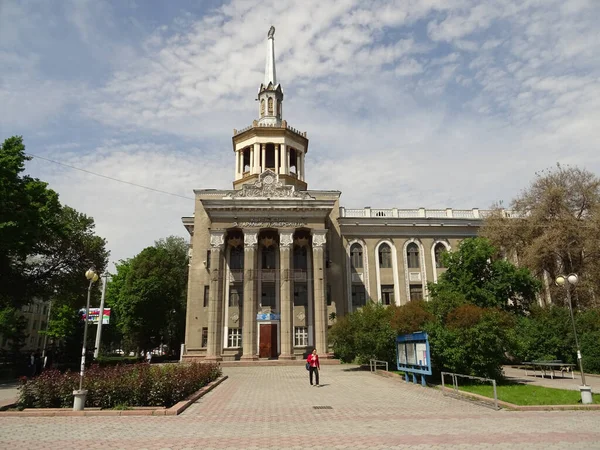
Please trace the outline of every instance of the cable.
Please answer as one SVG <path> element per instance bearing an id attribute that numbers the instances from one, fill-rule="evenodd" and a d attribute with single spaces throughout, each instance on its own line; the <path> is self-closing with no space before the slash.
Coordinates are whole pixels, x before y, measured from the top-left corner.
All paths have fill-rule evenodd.
<path id="1" fill-rule="evenodd" d="M 181 195 L 161 190 L 127 181 L 122 180 L 112 177 L 97 173 L 84 169 L 73 166 L 60 162 L 36 155 L 29 153 L 25 153 L 26 155 L 46 161 L 50 162 L 66 167 L 83 172 L 100 177 L 126 184 L 145 189 L 159 193 L 165 194 L 181 198 L 188 200 L 195 200 L 194 198 Z"/>

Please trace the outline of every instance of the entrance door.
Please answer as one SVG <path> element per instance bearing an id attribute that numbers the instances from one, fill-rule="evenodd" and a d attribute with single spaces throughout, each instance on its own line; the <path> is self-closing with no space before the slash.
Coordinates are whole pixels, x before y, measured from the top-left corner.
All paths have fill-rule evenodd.
<path id="1" fill-rule="evenodd" d="M 277 324 L 261 324 L 260 327 L 259 355 L 259 357 L 264 358 L 272 358 L 277 356 Z"/>

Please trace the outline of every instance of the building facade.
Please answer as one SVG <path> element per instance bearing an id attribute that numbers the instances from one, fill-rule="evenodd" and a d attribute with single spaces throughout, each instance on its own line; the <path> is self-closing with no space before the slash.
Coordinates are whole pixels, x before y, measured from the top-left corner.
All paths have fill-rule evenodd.
<path id="1" fill-rule="evenodd" d="M 440 258 L 442 251 L 454 249 L 463 238 L 475 236 L 487 211 L 442 209 L 347 209 L 339 205 L 340 191 L 308 189 L 305 162 L 309 147 L 307 134 L 291 127 L 283 117 L 283 89 L 277 81 L 275 66 L 274 27 L 268 33 L 265 77 L 258 94 L 258 118 L 249 127 L 235 131 L 232 139 L 235 170 L 232 190 L 195 190 L 195 207 L 193 216 L 181 219 L 191 236 L 185 348 L 184 358 L 201 358 L 209 360 L 256 360 L 260 358 L 295 359 L 316 348 L 321 355 L 328 357 L 327 331 L 334 320 L 370 302 L 401 305 L 411 300 L 427 298 L 427 282 L 435 281 L 444 269 Z"/>

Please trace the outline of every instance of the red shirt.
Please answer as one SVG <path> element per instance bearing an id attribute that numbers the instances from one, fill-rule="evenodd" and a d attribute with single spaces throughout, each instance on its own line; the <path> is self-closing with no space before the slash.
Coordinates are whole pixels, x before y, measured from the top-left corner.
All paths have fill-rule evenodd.
<path id="1" fill-rule="evenodd" d="M 320 369 L 320 365 L 318 355 L 313 355 L 311 352 L 307 358 L 307 363 L 309 363 L 311 367 L 316 367 Z"/>

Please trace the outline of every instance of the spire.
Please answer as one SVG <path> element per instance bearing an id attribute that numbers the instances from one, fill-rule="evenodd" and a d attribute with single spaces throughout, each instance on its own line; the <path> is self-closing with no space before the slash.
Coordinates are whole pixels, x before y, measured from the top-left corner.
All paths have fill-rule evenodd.
<path id="1" fill-rule="evenodd" d="M 267 49 L 267 53 L 265 71 L 264 85 L 265 89 L 271 82 L 274 87 L 277 85 L 275 63 L 274 35 L 275 31 L 275 27 L 271 26 L 268 34 Z"/>

